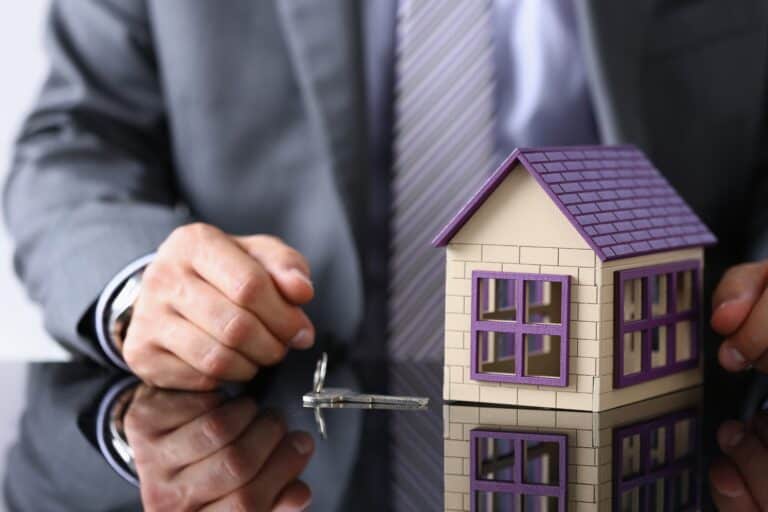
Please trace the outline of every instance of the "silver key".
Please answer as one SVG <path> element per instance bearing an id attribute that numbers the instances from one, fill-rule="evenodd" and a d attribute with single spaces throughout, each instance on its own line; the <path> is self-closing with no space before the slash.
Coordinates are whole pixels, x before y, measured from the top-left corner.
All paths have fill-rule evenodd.
<path id="1" fill-rule="evenodd" d="M 303 405 L 309 407 L 358 407 L 381 408 L 425 408 L 429 402 L 429 398 L 360 393 L 344 388 L 325 388 L 324 384 L 327 371 L 327 354 L 323 353 L 317 364 L 314 376 L 313 391 L 305 394 L 303 398 Z"/>

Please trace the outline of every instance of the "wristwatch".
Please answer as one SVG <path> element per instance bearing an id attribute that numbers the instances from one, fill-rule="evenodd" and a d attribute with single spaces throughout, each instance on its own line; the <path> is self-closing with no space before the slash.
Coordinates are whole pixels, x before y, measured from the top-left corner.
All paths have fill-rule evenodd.
<path id="1" fill-rule="evenodd" d="M 109 308 L 108 325 L 108 333 L 117 351 L 121 353 L 132 314 L 134 304 L 139 295 L 143 273 L 143 268 L 131 275 L 125 282 L 121 289 L 115 296 Z"/>

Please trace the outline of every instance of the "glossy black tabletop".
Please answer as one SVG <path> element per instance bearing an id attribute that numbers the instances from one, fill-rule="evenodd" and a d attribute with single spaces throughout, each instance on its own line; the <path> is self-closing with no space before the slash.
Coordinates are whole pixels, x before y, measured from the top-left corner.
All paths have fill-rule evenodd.
<path id="1" fill-rule="evenodd" d="M 142 510 L 142 499 L 152 500 L 154 510 L 195 510 L 213 497 L 204 488 L 228 469 L 209 447 L 216 438 L 242 474 L 256 477 L 281 466 L 279 454 L 265 460 L 259 449 L 258 429 L 267 419 L 286 432 L 303 431 L 314 437 L 314 451 L 301 479 L 312 493 L 311 511 L 429 511 L 686 510 L 711 509 L 706 468 L 716 451 L 715 428 L 724 417 L 745 416 L 760 407 L 766 394 L 764 381 L 756 376 L 741 379 L 741 391 L 724 396 L 718 390 L 735 388 L 709 381 L 709 385 L 600 413 L 485 406 L 442 401 L 442 368 L 436 364 L 394 363 L 383 361 L 351 361 L 331 355 L 326 385 L 383 393 L 392 389 L 431 399 L 425 410 L 371 410 L 363 408 L 304 408 L 300 397 L 311 389 L 317 353 L 292 354 L 281 366 L 262 373 L 248 385 L 231 385 L 216 393 L 204 394 L 149 389 L 129 375 L 113 373 L 90 363 L 30 364 L 26 407 L 17 444 L 10 450 L 4 494 L 11 511 L 105 511 Z M 236 436 L 228 434 L 224 418 L 244 418 Z M 197 482 L 179 477 L 194 460 Z M 277 497 L 282 489 L 270 488 L 266 478 L 263 493 Z M 251 431 L 252 445 L 237 442 Z"/>

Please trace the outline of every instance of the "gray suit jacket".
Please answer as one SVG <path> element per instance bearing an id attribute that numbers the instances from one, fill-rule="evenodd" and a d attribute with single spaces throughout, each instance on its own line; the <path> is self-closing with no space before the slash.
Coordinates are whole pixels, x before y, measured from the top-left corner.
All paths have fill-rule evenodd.
<path id="1" fill-rule="evenodd" d="M 196 219 L 214 224 L 232 233 L 276 233 L 308 256 L 319 295 L 308 311 L 320 330 L 345 340 L 352 337 L 362 317 L 362 271 L 367 257 L 360 242 L 365 218 L 366 163 L 364 98 L 357 4 L 351 0 L 231 0 L 227 2 L 176 0 L 55 0 L 49 22 L 50 75 L 21 133 L 5 200 L 7 221 L 17 241 L 16 268 L 34 300 L 42 304 L 48 329 L 62 342 L 100 358 L 79 324 L 106 282 L 129 261 L 153 250 L 175 227 Z M 765 90 L 768 80 L 768 7 L 763 0 L 719 1 L 586 0 L 577 2 L 593 101 L 604 143 L 632 142 L 642 147 L 722 239 L 711 255 L 713 275 L 728 264 L 747 258 L 759 239 L 768 240 Z"/>

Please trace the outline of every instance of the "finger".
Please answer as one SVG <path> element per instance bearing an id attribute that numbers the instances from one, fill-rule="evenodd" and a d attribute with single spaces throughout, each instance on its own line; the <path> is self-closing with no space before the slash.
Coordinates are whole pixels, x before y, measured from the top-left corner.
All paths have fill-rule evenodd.
<path id="1" fill-rule="evenodd" d="M 712 490 L 712 497 L 717 509 L 724 512 L 757 512 L 760 510 L 755 503 L 747 489 L 744 481 L 735 465 L 724 456 L 714 462 L 710 468 L 709 473 L 709 478 Z"/>
<path id="2" fill-rule="evenodd" d="M 308 463 L 314 448 L 309 434 L 296 432 L 286 436 L 272 454 L 259 475 L 244 487 L 216 502 L 210 504 L 202 510 L 209 512 L 239 509 L 253 511 L 270 510 L 304 510 L 309 504 L 312 495 L 306 485 L 295 481 Z M 296 503 L 300 505 L 291 507 Z"/>
<path id="3" fill-rule="evenodd" d="M 156 449 L 164 454 L 164 464 L 168 467 L 178 470 L 208 457 L 231 443 L 241 435 L 256 416 L 258 409 L 253 400 L 248 395 L 226 403 L 199 416 L 166 435 L 156 442 Z"/>
<path id="4" fill-rule="evenodd" d="M 241 436 L 233 443 L 223 448 L 209 457 L 184 468 L 174 479 L 180 489 L 187 489 L 192 493 L 187 500 L 195 507 L 218 499 L 242 487 L 256 476 L 284 436 L 286 429 L 283 420 L 271 411 L 256 418 Z"/>
<path id="5" fill-rule="evenodd" d="M 722 450 L 730 459 L 736 467 L 755 501 L 762 510 L 768 509 L 768 488 L 765 484 L 765 476 L 768 472 L 768 450 L 753 432 L 747 430 L 738 422 L 730 421 L 724 423 L 718 430 L 718 441 Z"/>
<path id="6" fill-rule="evenodd" d="M 158 345 L 147 345 L 134 349 L 126 345 L 123 354 L 133 372 L 148 385 L 161 388 L 194 391 L 210 391 L 218 387 L 219 381 L 198 371 L 175 355 Z"/>
<path id="7" fill-rule="evenodd" d="M 314 451 L 314 442 L 311 436 L 305 432 L 296 431 L 290 433 L 285 437 L 266 463 L 263 468 L 249 486 L 250 491 L 259 496 L 269 497 L 268 502 L 273 503 L 279 491 L 288 483 L 298 478 L 308 463 Z"/>
<path id="8" fill-rule="evenodd" d="M 313 298 L 314 288 L 310 276 L 310 267 L 303 255 L 277 238 L 263 235 L 262 236 L 236 237 L 236 240 L 247 253 L 261 262 L 274 279 L 280 292 L 288 301 L 298 305 L 307 303 Z"/>
<path id="9" fill-rule="evenodd" d="M 202 228 L 206 234 L 199 237 L 205 241 L 204 245 L 191 252 L 192 267 L 201 277 L 223 293 L 233 302 L 253 312 L 278 339 L 297 348 L 307 348 L 314 343 L 314 327 L 300 308 L 287 302 L 278 291 L 272 278 L 263 265 L 247 253 L 232 239 L 217 231 L 208 232 L 208 228 Z"/>
<path id="10" fill-rule="evenodd" d="M 768 261 L 737 265 L 731 268 L 724 274 L 713 295 L 713 312 L 711 320 L 711 324 L 714 330 L 723 336 L 727 336 L 735 332 L 744 321 L 755 303 L 765 289 L 768 276 Z"/>
<path id="11" fill-rule="evenodd" d="M 125 418 L 126 424 L 134 424 L 147 434 L 154 436 L 166 433 L 188 423 L 198 417 L 215 408 L 225 399 L 221 393 L 190 393 L 174 391 L 162 390 L 141 384 L 137 389 L 127 410 Z"/>
<path id="12" fill-rule="evenodd" d="M 219 342 L 204 331 L 182 317 L 177 315 L 169 315 L 163 332 L 158 339 L 163 347 L 177 356 L 200 373 L 216 380 L 231 381 L 247 381 L 252 379 L 259 369 L 241 354 Z"/>
<path id="13" fill-rule="evenodd" d="M 728 370 L 740 370 L 759 359 L 768 348 L 768 292 L 763 292 L 745 320 L 734 334 L 730 336 L 722 343 L 719 355 L 722 365 Z"/>
<path id="14" fill-rule="evenodd" d="M 290 512 L 307 510 L 311 504 L 312 498 L 312 494 L 308 485 L 299 480 L 295 480 L 286 486 L 277 498 L 273 508 L 273 512 Z"/>
<path id="15" fill-rule="evenodd" d="M 183 292 L 177 294 L 173 300 L 173 306 L 178 314 L 194 324 L 215 339 L 239 353 L 256 365 L 274 365 L 283 359 L 287 350 L 286 346 L 272 334 L 252 312 L 232 302 L 214 287 L 196 276 L 188 276 L 180 286 L 184 288 Z"/>

